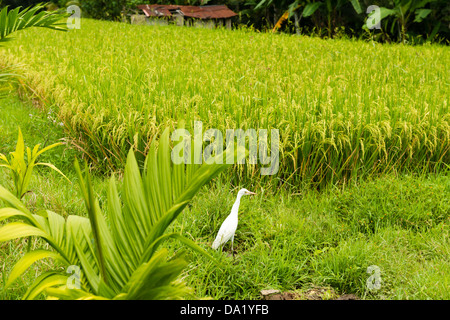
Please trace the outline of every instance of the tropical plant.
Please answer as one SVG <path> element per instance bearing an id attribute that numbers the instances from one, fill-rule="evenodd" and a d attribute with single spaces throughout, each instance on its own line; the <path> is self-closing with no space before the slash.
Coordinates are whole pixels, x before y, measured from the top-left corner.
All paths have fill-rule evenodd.
<path id="1" fill-rule="evenodd" d="M 175 232 L 167 233 L 167 229 L 203 185 L 230 165 L 224 164 L 196 165 L 174 164 L 171 160 L 171 151 L 169 143 L 169 131 L 167 128 L 160 138 L 158 147 L 156 139 L 151 144 L 142 175 L 141 174 L 133 151 L 129 150 L 123 181 L 123 186 L 120 197 L 114 176 L 110 180 L 106 206 L 101 209 L 93 189 L 90 175 L 87 169 L 84 176 L 76 161 L 75 166 L 80 182 L 80 189 L 85 202 L 88 218 L 72 215 L 65 220 L 62 216 L 50 211 L 34 215 L 12 194 L 0 185 L 0 199 L 10 206 L 0 210 L 0 220 L 16 219 L 0 228 L 0 242 L 22 237 L 35 236 L 44 239 L 54 250 L 37 249 L 26 253 L 15 265 L 5 286 L 7 288 L 32 264 L 39 259 L 52 258 L 66 267 L 80 270 L 78 288 L 77 283 L 72 287 L 73 276 L 60 269 L 49 271 L 39 276 L 26 292 L 24 299 L 33 299 L 45 290 L 50 296 L 65 299 L 174 299 L 181 298 L 192 293 L 178 277 L 187 263 L 181 252 L 169 258 L 168 249 L 157 250 L 162 243 L 169 239 L 177 239 L 192 249 L 207 253 L 192 241 Z"/>
<path id="2" fill-rule="evenodd" d="M 32 150 L 28 147 L 25 149 L 24 140 L 20 127 L 19 129 L 18 138 L 15 151 L 10 153 L 10 161 L 5 155 L 0 152 L 0 167 L 4 167 L 10 169 L 13 178 L 14 188 L 14 194 L 19 200 L 29 191 L 28 188 L 34 168 L 38 166 L 47 166 L 59 173 L 68 180 L 64 174 L 51 163 L 36 162 L 38 157 L 45 152 L 62 144 L 63 143 L 56 143 L 39 150 L 40 144 L 37 144 Z M 27 161 L 25 161 L 25 151 L 26 149 Z"/>
<path id="3" fill-rule="evenodd" d="M 7 41 L 13 39 L 9 36 L 14 32 L 31 27 L 43 27 L 62 31 L 67 29 L 65 27 L 66 23 L 60 21 L 63 15 L 44 11 L 40 11 L 46 7 L 42 4 L 39 4 L 33 7 L 29 7 L 21 10 L 21 6 L 9 11 L 7 6 L 0 11 L 0 42 Z"/>
<path id="4" fill-rule="evenodd" d="M 323 1 L 309 1 L 304 7 L 302 14 L 303 17 L 309 17 L 315 14 L 316 11 L 321 11 L 324 18 L 325 16 L 325 21 L 328 37 L 331 37 L 334 27 L 336 27 L 338 13 L 342 10 L 344 6 L 350 2 L 349 0 L 325 0 Z M 293 2 L 292 7 L 294 7 L 301 1 L 297 0 Z"/>
<path id="5" fill-rule="evenodd" d="M 399 38 L 403 43 L 406 39 L 407 29 L 411 23 L 420 23 L 433 11 L 424 7 L 429 3 L 437 0 L 423 0 L 419 1 L 405 0 L 393 0 L 394 7 L 391 9 L 384 7 L 380 7 L 381 13 L 381 20 L 389 16 L 395 17 L 391 27 L 391 33 L 393 33 L 394 26 L 397 25 Z M 414 20 L 411 19 L 414 17 Z"/>
<path id="6" fill-rule="evenodd" d="M 293 15 L 296 33 L 300 33 L 300 19 L 311 17 L 303 22 L 302 30 L 307 30 L 313 26 L 313 30 L 319 30 L 320 35 L 325 34 L 329 37 L 342 29 L 347 33 L 354 35 L 360 33 L 354 31 L 362 27 L 367 32 L 364 21 L 368 18 L 365 10 L 372 5 L 380 7 L 380 14 L 384 27 L 382 31 L 383 37 L 377 37 L 387 40 L 391 39 L 392 35 L 397 32 L 400 40 L 405 40 L 409 28 L 427 19 L 427 28 L 412 28 L 418 36 L 425 36 L 432 40 L 438 33 L 446 37 L 450 33 L 448 13 L 450 9 L 446 0 L 323 0 L 319 1 L 313 0 L 296 0 L 292 1 L 274 0 L 260 0 L 255 3 L 250 0 L 248 3 L 254 4 L 253 15 L 258 15 L 263 9 L 267 16 L 273 15 L 274 20 L 279 18 L 274 30 L 278 30 L 283 22 L 288 21 Z M 321 32 L 326 29 L 326 33 Z M 280 15 L 281 11 L 285 13 Z"/>
<path id="7" fill-rule="evenodd" d="M 342 10 L 346 5 L 356 0 L 326 0 L 322 1 L 306 0 L 299 0 L 284 2 L 269 0 L 262 0 L 255 6 L 255 10 L 271 7 L 286 10 L 275 25 L 274 31 L 280 28 L 283 22 L 294 16 L 295 20 L 295 29 L 297 33 L 300 33 L 300 20 L 303 18 L 313 17 L 315 28 L 323 28 L 327 30 L 328 37 L 331 37 L 334 28 L 340 24 L 342 19 L 338 19 Z M 315 12 L 320 13 L 318 16 Z"/>
<path id="8" fill-rule="evenodd" d="M 398 38 L 401 42 L 405 42 L 407 39 L 407 32 L 412 23 L 420 23 L 426 19 L 434 11 L 430 8 L 425 8 L 431 3 L 439 1 L 437 0 L 419 0 L 415 1 L 411 0 L 391 0 L 388 5 L 384 5 L 380 4 L 379 11 L 374 11 L 366 18 L 369 19 L 374 18 L 375 14 L 379 14 L 379 21 L 383 26 L 384 32 L 389 31 L 391 35 L 394 35 L 396 29 L 397 30 Z M 358 14 L 363 13 L 362 6 L 359 0 L 352 0 L 353 7 Z M 442 22 L 438 21 L 433 29 L 431 33 L 432 37 L 438 32 Z"/>
<path id="9" fill-rule="evenodd" d="M 262 0 L 256 4 L 254 8 L 255 11 L 264 10 L 266 11 L 266 21 L 270 23 L 270 19 L 271 21 L 272 19 L 270 16 L 269 9 L 272 13 L 273 21 L 273 26 L 276 27 L 277 23 L 278 20 L 283 16 L 283 12 L 288 9 L 291 2 L 288 0 Z"/>

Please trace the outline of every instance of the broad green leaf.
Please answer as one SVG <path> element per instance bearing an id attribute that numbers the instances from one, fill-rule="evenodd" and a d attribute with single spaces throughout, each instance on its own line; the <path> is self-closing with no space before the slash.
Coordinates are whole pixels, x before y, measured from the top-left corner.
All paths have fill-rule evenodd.
<path id="1" fill-rule="evenodd" d="M 60 174 L 61 175 L 69 182 L 71 183 L 71 182 L 67 177 L 66 175 L 65 175 L 57 168 L 52 164 L 50 163 L 36 163 L 35 166 L 40 165 L 49 167 Z"/>
<path id="2" fill-rule="evenodd" d="M 34 227 L 22 222 L 12 222 L 0 228 L 0 242 L 6 241 L 19 238 L 31 236 L 36 236 L 46 238 L 48 241 L 48 234 L 42 231 L 41 229 Z"/>
<path id="3" fill-rule="evenodd" d="M 0 153 L 0 160 L 4 161 L 6 164 L 9 164 L 9 162 L 7 158 L 4 154 Z"/>
<path id="4" fill-rule="evenodd" d="M 432 11 L 431 9 L 419 9 L 415 11 L 416 15 L 414 21 L 419 23 L 423 21 Z"/>
<path id="5" fill-rule="evenodd" d="M 24 218 L 29 221 L 33 223 L 35 220 L 32 216 L 19 210 L 12 208 L 7 207 L 5 208 L 0 208 L 0 221 L 11 218 Z"/>
<path id="6" fill-rule="evenodd" d="M 15 280 L 19 277 L 35 262 L 42 259 L 47 258 L 51 258 L 62 262 L 67 265 L 69 263 L 57 253 L 52 251 L 44 250 L 35 250 L 27 253 L 15 264 L 5 285 L 4 289 L 8 288 Z"/>
<path id="7" fill-rule="evenodd" d="M 126 204 L 126 208 L 133 220 L 128 222 L 133 225 L 137 233 L 136 235 L 138 241 L 143 241 L 150 228 L 150 224 L 148 215 L 149 211 L 147 205 L 145 197 L 142 179 L 140 173 L 136 159 L 132 150 L 128 154 L 126 167 L 124 177 L 124 188 L 123 193 L 124 203 Z"/>
<path id="8" fill-rule="evenodd" d="M 13 208 L 14 208 L 22 212 L 27 215 L 28 218 L 32 221 L 34 226 L 37 226 L 37 224 L 34 220 L 32 215 L 30 212 L 21 201 L 10 192 L 6 189 L 0 185 L 0 200 L 2 200 L 7 204 Z"/>
<path id="9" fill-rule="evenodd" d="M 50 287 L 63 285 L 67 283 L 68 276 L 62 274 L 57 272 L 51 271 L 53 272 L 47 272 L 39 276 L 28 289 L 24 296 L 21 298 L 24 300 L 31 300 L 37 297 L 41 293 L 45 290 Z"/>
<path id="10" fill-rule="evenodd" d="M 140 263 L 143 263 L 149 260 L 153 253 L 155 249 L 151 244 L 156 241 L 159 237 L 163 235 L 163 234 L 167 228 L 182 211 L 189 202 L 189 200 L 182 202 L 175 205 L 168 211 L 166 213 L 152 229 L 145 241 L 145 246 L 146 250 L 144 252 L 141 257 Z"/>
<path id="11" fill-rule="evenodd" d="M 83 187 L 85 198 L 85 202 L 88 213 L 89 220 L 91 225 L 91 229 L 96 249 L 93 253 L 96 255 L 98 266 L 100 270 L 100 277 L 103 281 L 107 282 L 106 265 L 104 255 L 104 251 L 103 236 L 99 229 L 98 221 L 101 217 L 101 212 L 98 203 L 98 201 L 95 196 L 92 187 L 92 182 L 89 174 L 87 171 L 86 180 L 84 180 L 79 167 L 76 167 L 77 173 L 81 184 L 86 186 Z M 87 243 L 89 244 L 91 238 L 86 238 Z"/>
<path id="12" fill-rule="evenodd" d="M 93 291 L 97 293 L 100 281 L 100 276 L 99 272 L 98 263 L 95 259 L 95 257 L 92 253 L 92 251 L 89 247 L 91 240 L 93 243 L 93 236 L 90 232 L 90 227 L 89 220 L 85 218 L 76 216 L 70 216 L 67 220 L 67 229 L 70 233 L 71 238 L 73 239 L 73 243 L 77 253 L 77 257 L 80 262 L 82 270 L 88 281 Z M 88 236 L 91 234 L 92 238 Z"/>
<path id="13" fill-rule="evenodd" d="M 104 297 L 92 294 L 92 293 L 80 289 L 68 288 L 64 284 L 63 286 L 57 287 L 50 287 L 46 288 L 46 292 L 49 296 L 54 297 L 61 299 L 68 300 L 109 300 Z"/>
<path id="14" fill-rule="evenodd" d="M 109 286 L 102 280 L 100 280 L 98 291 L 98 295 L 106 298 L 110 299 L 114 298 L 117 294 L 118 291 L 113 290 L 110 286 Z"/>
<path id="15" fill-rule="evenodd" d="M 134 270 L 137 266 L 139 254 L 134 244 L 134 234 L 130 233 L 124 219 L 123 214 L 114 176 L 110 180 L 108 194 L 108 209 L 113 238 L 116 239 L 118 249 L 128 270 Z"/>
<path id="16" fill-rule="evenodd" d="M 380 7 L 380 21 L 384 19 L 389 16 L 394 15 L 396 15 L 398 11 L 393 9 L 389 9 L 384 7 Z M 376 12 L 374 11 L 373 10 L 371 14 L 369 14 L 368 19 Z"/>
<path id="17" fill-rule="evenodd" d="M 155 254 L 150 261 L 142 264 L 134 273 L 130 279 L 130 281 L 126 288 L 126 299 L 138 300 L 141 299 L 158 299 L 167 298 L 167 293 L 177 296 L 185 294 L 190 290 L 183 285 L 178 285 L 174 283 L 176 279 L 187 265 L 186 261 L 182 259 L 176 259 L 166 262 L 167 256 L 167 249 L 162 249 Z"/>
<path id="18" fill-rule="evenodd" d="M 357 14 L 361 14 L 363 11 L 361 7 L 360 1 L 358 0 L 351 0 L 351 2 Z"/>
<path id="19" fill-rule="evenodd" d="M 18 137 L 18 138 L 16 146 L 15 153 L 17 153 L 21 160 L 22 158 L 23 160 L 25 150 L 24 143 L 23 135 L 19 126 Z"/>
<path id="20" fill-rule="evenodd" d="M 317 10 L 323 3 L 321 2 L 311 2 L 313 3 L 308 3 L 305 7 L 303 11 L 303 17 L 308 17 L 314 14 Z"/>
<path id="21" fill-rule="evenodd" d="M 48 210 L 46 211 L 47 215 L 47 219 L 49 227 L 50 234 L 55 241 L 56 245 L 57 243 L 60 248 L 64 247 L 65 238 L 66 234 L 65 226 L 66 224 L 65 219 L 61 216 L 51 211 Z"/>
<path id="22" fill-rule="evenodd" d="M 4 39 L 6 36 L 7 29 L 6 26 L 7 20 L 8 8 L 6 5 L 0 12 L 0 41 Z"/>
<path id="23" fill-rule="evenodd" d="M 60 142 L 56 143 L 55 143 L 44 148 L 36 152 L 33 152 L 33 158 L 36 159 L 40 155 L 45 152 L 53 148 L 64 144 Z"/>
<path id="24" fill-rule="evenodd" d="M 12 166 L 4 164 L 0 164 L 0 167 L 4 167 L 10 169 L 10 170 L 14 170 L 14 168 Z"/>

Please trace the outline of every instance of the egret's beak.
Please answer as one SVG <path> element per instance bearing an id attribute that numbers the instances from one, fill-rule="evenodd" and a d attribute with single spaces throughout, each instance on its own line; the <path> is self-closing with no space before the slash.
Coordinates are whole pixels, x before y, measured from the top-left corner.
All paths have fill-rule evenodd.
<path id="1" fill-rule="evenodd" d="M 248 190 L 247 194 L 251 195 L 255 195 L 257 194 L 249 191 Z"/>

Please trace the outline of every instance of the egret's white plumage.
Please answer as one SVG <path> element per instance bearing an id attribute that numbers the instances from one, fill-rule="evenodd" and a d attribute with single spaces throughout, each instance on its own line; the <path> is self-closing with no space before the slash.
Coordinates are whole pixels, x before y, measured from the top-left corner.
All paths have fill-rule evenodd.
<path id="1" fill-rule="evenodd" d="M 240 203 L 240 200 L 243 195 L 251 195 L 256 193 L 251 192 L 246 189 L 241 189 L 238 193 L 237 198 L 228 217 L 225 220 L 221 226 L 217 235 L 217 236 L 212 245 L 212 249 L 217 249 L 222 246 L 223 247 L 231 238 L 232 253 L 233 251 L 233 245 L 234 235 L 237 228 L 238 222 L 238 211 Z"/>

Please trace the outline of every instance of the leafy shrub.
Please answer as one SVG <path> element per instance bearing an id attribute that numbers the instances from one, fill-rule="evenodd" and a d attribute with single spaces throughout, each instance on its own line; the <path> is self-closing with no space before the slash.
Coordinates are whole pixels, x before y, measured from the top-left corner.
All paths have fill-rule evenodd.
<path id="1" fill-rule="evenodd" d="M 128 0 L 111 0 L 113 1 L 105 0 L 80 0 L 81 9 L 84 14 L 90 17 L 95 19 L 112 20 L 117 20 L 120 18 L 122 10 L 126 7 Z"/>

